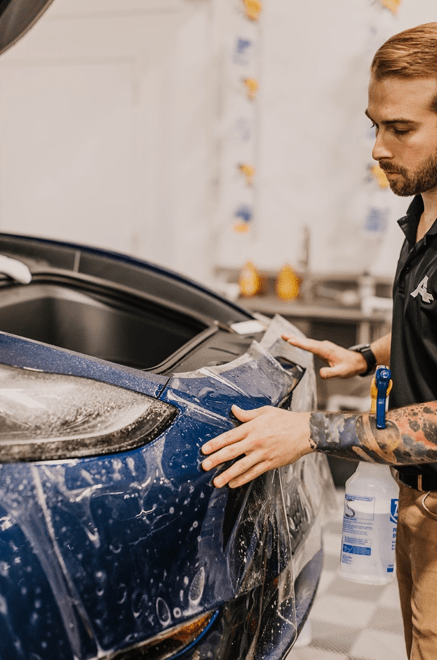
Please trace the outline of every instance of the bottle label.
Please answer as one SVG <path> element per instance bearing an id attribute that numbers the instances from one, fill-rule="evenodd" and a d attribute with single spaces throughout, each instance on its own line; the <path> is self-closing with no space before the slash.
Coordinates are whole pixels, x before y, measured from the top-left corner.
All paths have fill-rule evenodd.
<path id="1" fill-rule="evenodd" d="M 351 545 L 344 543 L 343 542 L 342 551 L 345 553 L 361 555 L 371 555 L 371 548 L 367 548 L 362 546 Z"/>
<path id="2" fill-rule="evenodd" d="M 399 500 L 397 499 L 391 499 L 390 514 L 390 522 L 397 524 L 398 520 L 398 504 Z"/>
<path id="3" fill-rule="evenodd" d="M 372 529 L 374 514 L 375 498 L 371 497 L 351 495 L 346 495 L 345 500 L 345 507 L 343 525 L 343 538 L 342 549 L 343 553 L 362 555 L 371 555 L 372 551 L 369 533 Z"/>
<path id="4" fill-rule="evenodd" d="M 361 577 L 368 581 L 381 579 L 388 574 L 392 574 L 394 569 L 394 555 L 396 536 L 396 527 L 398 512 L 398 498 L 384 499 L 346 493 L 343 523 L 343 534 L 341 552 L 341 573 L 351 576 Z"/>

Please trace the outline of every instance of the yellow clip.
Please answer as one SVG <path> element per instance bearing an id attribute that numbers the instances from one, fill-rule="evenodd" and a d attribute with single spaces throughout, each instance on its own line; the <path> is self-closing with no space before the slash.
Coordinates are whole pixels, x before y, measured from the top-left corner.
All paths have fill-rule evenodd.
<path id="1" fill-rule="evenodd" d="M 256 96 L 259 88 L 259 84 L 257 80 L 253 78 L 247 78 L 243 81 L 247 89 L 247 94 L 249 99 L 253 100 Z"/>
<path id="2" fill-rule="evenodd" d="M 254 167 L 247 164 L 240 164 L 239 167 L 240 171 L 245 175 L 247 183 L 252 186 L 254 175 L 255 177 L 255 169 Z"/>
<path id="3" fill-rule="evenodd" d="M 262 10 L 262 4 L 261 0 L 243 0 L 246 10 L 246 16 L 250 19 L 255 21 L 259 20 L 260 14 Z"/>
<path id="4" fill-rule="evenodd" d="M 390 10 L 394 14 L 396 14 L 401 3 L 401 0 L 381 0 L 382 5 Z"/>
<path id="5" fill-rule="evenodd" d="M 371 167 L 371 172 L 372 174 L 375 178 L 380 188 L 385 188 L 389 187 L 389 183 L 384 171 L 383 171 L 379 165 L 375 165 Z"/>
<path id="6" fill-rule="evenodd" d="M 249 233 L 251 228 L 249 223 L 245 223 L 243 222 L 241 223 L 235 223 L 233 226 L 233 230 L 237 233 Z"/>

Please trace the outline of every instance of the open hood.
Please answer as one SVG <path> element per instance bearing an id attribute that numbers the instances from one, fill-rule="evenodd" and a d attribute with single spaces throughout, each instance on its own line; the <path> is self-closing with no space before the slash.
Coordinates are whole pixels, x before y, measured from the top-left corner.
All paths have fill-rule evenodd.
<path id="1" fill-rule="evenodd" d="M 0 54 L 18 41 L 34 24 L 54 0 L 0 0 Z"/>

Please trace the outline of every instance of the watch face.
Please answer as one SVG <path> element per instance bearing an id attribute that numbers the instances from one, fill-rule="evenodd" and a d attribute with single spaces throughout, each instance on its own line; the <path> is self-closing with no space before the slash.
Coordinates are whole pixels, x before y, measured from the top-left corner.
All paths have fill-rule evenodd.
<path id="1" fill-rule="evenodd" d="M 348 350 L 353 350 L 353 351 L 362 353 L 366 351 L 371 350 L 370 348 L 370 344 L 361 344 L 353 346 Z"/>

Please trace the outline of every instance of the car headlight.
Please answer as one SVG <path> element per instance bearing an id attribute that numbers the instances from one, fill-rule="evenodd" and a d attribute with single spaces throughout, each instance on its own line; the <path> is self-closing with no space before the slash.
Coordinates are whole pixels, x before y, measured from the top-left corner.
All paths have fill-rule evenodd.
<path id="1" fill-rule="evenodd" d="M 150 639 L 145 642 L 111 656 L 112 660 L 140 660 L 140 658 L 147 658 L 147 660 L 164 660 L 173 657 L 193 644 L 211 627 L 218 615 L 219 611 L 204 614 L 176 627 L 165 631 Z"/>
<path id="2" fill-rule="evenodd" d="M 170 423 L 176 414 L 176 408 L 146 395 L 108 384 L 80 377 L 52 374 L 14 367 L 0 365 L 0 462 L 30 461 L 91 456 L 127 451 L 146 444 L 158 436 Z"/>

